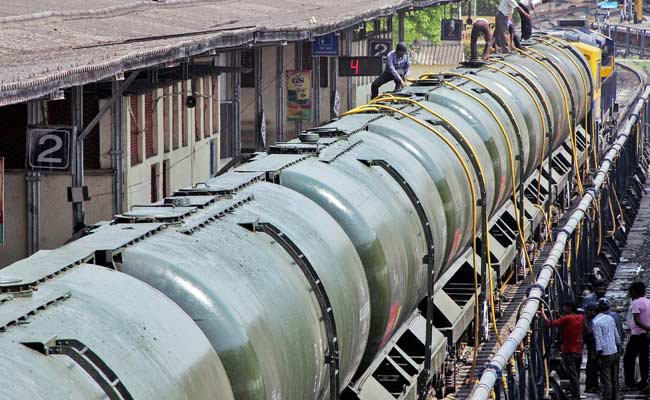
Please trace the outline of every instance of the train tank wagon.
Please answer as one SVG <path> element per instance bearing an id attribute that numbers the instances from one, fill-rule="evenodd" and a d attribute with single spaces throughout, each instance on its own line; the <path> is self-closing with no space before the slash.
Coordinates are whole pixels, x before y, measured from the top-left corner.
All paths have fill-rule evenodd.
<path id="1" fill-rule="evenodd" d="M 202 399 L 234 399 L 226 373 L 216 353 L 203 333 L 181 309 L 158 291 L 129 276 L 104 267 L 83 263 L 74 256 L 88 252 L 83 239 L 69 248 L 53 251 L 42 251 L 20 263 L 14 271 L 2 271 L 2 286 L 9 291 L 0 295 L 0 341 L 3 384 L 0 388 L 0 399 L 121 399 L 125 400 L 170 398 L 191 400 Z M 56 262 L 66 266 L 65 271 L 59 271 Z"/>
<path id="2" fill-rule="evenodd" d="M 233 393 L 236 399 L 300 399 L 343 398 L 375 399 L 413 398 L 431 385 L 441 389 L 445 355 L 469 328 L 474 315 L 474 304 L 490 295 L 484 283 L 480 299 L 474 299 L 474 290 L 464 291 L 481 262 L 475 263 L 472 247 L 475 233 L 491 245 L 490 258 L 494 272 L 477 271 L 498 280 L 517 263 L 516 243 L 529 237 L 541 220 L 539 208 L 561 198 L 573 187 L 572 173 L 584 163 L 588 134 L 572 124 L 588 114 L 594 85 L 588 66 L 581 54 L 560 39 L 539 39 L 524 52 L 500 57 L 480 68 L 460 68 L 445 74 L 426 76 L 406 90 L 358 108 L 330 124 L 302 133 L 297 140 L 276 144 L 235 169 L 195 187 L 183 189 L 151 206 L 136 208 L 95 229 L 91 234 L 51 253 L 64 253 L 79 243 L 94 251 L 76 262 L 90 262 L 126 273 L 163 293 L 190 317 L 178 322 L 176 330 L 201 330 L 220 358 L 228 378 L 211 382 L 213 393 Z M 109 236 L 153 226 L 147 233 L 104 250 Z M 17 263 L 2 271 L 1 276 L 23 273 L 34 265 Z M 181 352 L 191 343 L 179 339 L 174 350 Z M 109 327 L 97 324 L 97 335 L 109 335 Z M 430 359 L 432 372 L 422 374 Z"/>

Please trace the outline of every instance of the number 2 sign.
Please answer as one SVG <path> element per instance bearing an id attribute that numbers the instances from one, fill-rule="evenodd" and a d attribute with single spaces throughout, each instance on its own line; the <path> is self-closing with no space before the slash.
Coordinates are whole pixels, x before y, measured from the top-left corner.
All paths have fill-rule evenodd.
<path id="1" fill-rule="evenodd" d="M 28 133 L 27 152 L 29 168 L 41 170 L 67 170 L 70 166 L 71 144 L 74 128 L 72 127 L 54 127 L 50 128 L 33 128 L 29 129 Z"/>
<path id="2" fill-rule="evenodd" d="M 388 55 L 392 48 L 392 39 L 368 39 L 368 56 L 377 56 L 384 57 Z"/>

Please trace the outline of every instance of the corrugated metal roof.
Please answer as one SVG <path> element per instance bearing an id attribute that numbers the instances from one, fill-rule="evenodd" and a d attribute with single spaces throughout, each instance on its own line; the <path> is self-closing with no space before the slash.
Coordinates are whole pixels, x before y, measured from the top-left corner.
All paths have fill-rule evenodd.
<path id="1" fill-rule="evenodd" d="M 444 44 L 440 45 L 426 45 L 420 46 L 414 49 L 413 64 L 432 65 L 457 65 L 464 60 L 464 49 L 462 44 Z"/>
<path id="2" fill-rule="evenodd" d="M 317 0 L 307 2 L 298 0 L 84 0 L 1 0 L 0 10 L 0 106 L 25 101 L 45 95 L 57 89 L 91 82 L 110 77 L 119 72 L 150 66 L 202 53 L 212 49 L 225 48 L 255 43 L 302 40 L 347 28 L 365 20 L 369 20 L 401 10 L 451 2 L 458 0 Z"/>

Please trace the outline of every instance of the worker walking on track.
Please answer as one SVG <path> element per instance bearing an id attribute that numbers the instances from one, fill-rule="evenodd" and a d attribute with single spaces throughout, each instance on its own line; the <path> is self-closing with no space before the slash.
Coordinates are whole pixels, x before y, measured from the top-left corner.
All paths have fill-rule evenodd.
<path id="1" fill-rule="evenodd" d="M 631 332 L 630 337 L 625 350 L 624 359 L 624 369 L 625 385 L 631 389 L 647 390 L 648 384 L 649 360 L 648 361 L 650 342 L 648 336 L 650 332 L 650 299 L 645 297 L 645 285 L 641 282 L 633 282 L 629 288 L 629 294 L 632 300 L 630 307 L 631 319 L 628 321 Z M 640 383 L 635 381 L 635 364 L 638 356 L 641 379 Z"/>
<path id="2" fill-rule="evenodd" d="M 395 91 L 399 90 L 405 85 L 406 79 L 410 71 L 410 61 L 407 53 L 407 47 L 405 43 L 401 42 L 397 44 L 397 45 L 395 50 L 388 53 L 386 67 L 383 73 L 374 80 L 371 86 L 371 96 L 373 99 L 378 96 L 380 87 L 386 83 L 391 81 L 395 81 Z"/>
<path id="3" fill-rule="evenodd" d="M 495 43 L 498 51 L 506 53 L 510 52 L 509 48 L 508 39 L 509 35 L 508 22 L 512 20 L 512 15 L 515 8 L 517 8 L 521 14 L 522 18 L 526 18 L 530 20 L 530 15 L 524 10 L 521 7 L 516 0 L 501 0 L 497 11 L 495 20 L 496 24 L 495 31 Z"/>
<path id="4" fill-rule="evenodd" d="M 478 18 L 473 21 L 470 18 L 467 23 L 472 25 L 470 46 L 471 50 L 471 55 L 470 60 L 474 61 L 478 60 L 478 41 L 479 37 L 483 37 L 485 41 L 485 46 L 481 57 L 483 61 L 487 61 L 490 51 L 492 39 L 492 36 L 489 23 L 486 19 Z"/>
<path id="5" fill-rule="evenodd" d="M 580 400 L 580 369 L 582 361 L 582 336 L 584 324 L 584 319 L 583 315 L 577 313 L 577 305 L 573 302 L 568 301 L 563 304 L 564 317 L 551 321 L 547 321 L 547 326 L 562 327 L 562 360 L 569 379 L 569 390 L 574 400 Z"/>
<path id="6" fill-rule="evenodd" d="M 618 392 L 618 382 L 620 351 L 622 344 L 614 318 L 606 314 L 599 308 L 592 311 L 593 321 L 593 329 L 600 370 L 601 396 L 602 400 L 616 400 Z"/>

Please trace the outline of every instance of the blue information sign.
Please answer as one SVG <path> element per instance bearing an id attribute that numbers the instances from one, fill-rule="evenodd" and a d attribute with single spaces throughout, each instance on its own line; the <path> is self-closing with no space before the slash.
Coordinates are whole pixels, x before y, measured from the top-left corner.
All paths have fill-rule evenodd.
<path id="1" fill-rule="evenodd" d="M 324 35 L 326 36 L 317 37 L 313 44 L 312 51 L 313 56 L 339 56 L 339 38 L 336 34 Z"/>

